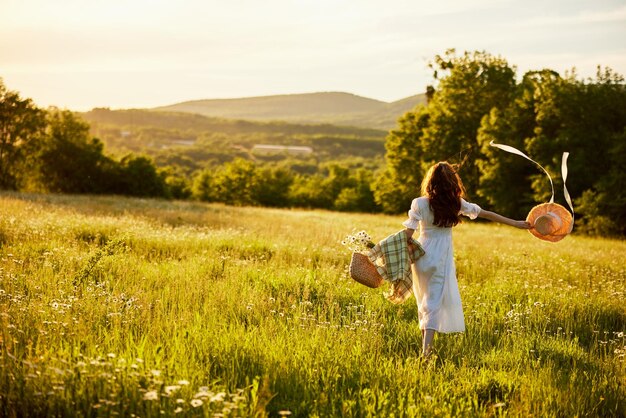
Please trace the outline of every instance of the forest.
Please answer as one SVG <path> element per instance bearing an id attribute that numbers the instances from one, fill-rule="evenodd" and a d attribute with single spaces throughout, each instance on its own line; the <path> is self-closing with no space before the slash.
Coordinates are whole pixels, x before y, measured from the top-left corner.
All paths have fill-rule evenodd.
<path id="1" fill-rule="evenodd" d="M 398 213 L 406 211 L 428 166 L 443 159 L 458 164 L 471 201 L 512 217 L 523 217 L 533 205 L 547 201 L 551 190 L 544 174 L 530 162 L 488 146 L 491 141 L 513 146 L 532 157 L 552 174 L 556 190 L 561 190 L 560 168 L 562 152 L 570 152 L 568 186 L 577 215 L 576 231 L 594 235 L 626 236 L 626 87 L 623 76 L 600 66 L 594 79 L 581 79 L 574 69 L 562 75 L 547 68 L 518 75 L 516 67 L 501 57 L 482 51 L 458 53 L 451 49 L 432 58 L 433 84 L 426 88 L 426 103 L 398 116 L 397 126 L 388 132 L 367 128 L 233 120 L 167 111 L 93 109 L 83 114 L 55 108 L 43 109 L 0 82 L 0 189 L 50 193 L 111 194 L 208 201 L 237 205 L 319 208 L 344 211 Z M 253 152 L 257 144 L 309 147 L 313 152 L 301 155 L 284 152 L 262 154 Z M 556 193 L 557 202 L 563 203 L 563 193 Z"/>

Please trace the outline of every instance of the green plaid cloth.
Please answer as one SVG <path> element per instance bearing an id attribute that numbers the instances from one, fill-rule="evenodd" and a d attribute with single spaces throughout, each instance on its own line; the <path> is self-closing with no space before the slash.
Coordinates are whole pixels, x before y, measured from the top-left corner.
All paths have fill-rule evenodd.
<path id="1" fill-rule="evenodd" d="M 386 298 L 396 304 L 402 303 L 412 295 L 412 281 L 411 264 L 424 255 L 424 251 L 418 241 L 412 238 L 407 241 L 406 232 L 402 230 L 389 236 L 374 246 L 367 254 L 370 260 L 376 267 L 378 271 L 383 278 L 391 283 L 391 287 L 389 291 L 385 293 Z"/>

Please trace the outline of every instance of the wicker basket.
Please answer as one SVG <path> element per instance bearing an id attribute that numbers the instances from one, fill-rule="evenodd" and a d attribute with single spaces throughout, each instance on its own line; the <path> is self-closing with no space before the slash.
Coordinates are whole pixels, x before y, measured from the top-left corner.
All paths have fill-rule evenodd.
<path id="1" fill-rule="evenodd" d="M 358 252 L 353 252 L 349 267 L 350 276 L 356 281 L 371 288 L 377 288 L 383 283 L 383 279 L 372 262 L 369 259 L 366 255 Z"/>

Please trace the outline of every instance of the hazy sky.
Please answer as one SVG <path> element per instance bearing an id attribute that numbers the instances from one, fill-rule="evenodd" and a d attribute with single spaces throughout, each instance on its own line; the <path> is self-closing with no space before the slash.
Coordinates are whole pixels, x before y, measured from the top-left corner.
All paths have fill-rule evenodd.
<path id="1" fill-rule="evenodd" d="M 582 77 L 594 76 L 598 65 L 608 66 L 626 76 L 626 0 L 385 0 L 0 0 L 0 75 L 7 87 L 33 99 L 40 106 L 54 105 L 80 111 L 99 106 L 117 108 L 158 106 L 192 99 L 237 97 L 322 91 L 344 91 L 386 101 L 391 101 L 422 92 L 432 79 L 426 64 L 433 56 L 451 48 L 459 50 L 482 50 L 503 56 L 521 72 L 531 69 L 550 68 L 561 72 L 575 66 Z"/>

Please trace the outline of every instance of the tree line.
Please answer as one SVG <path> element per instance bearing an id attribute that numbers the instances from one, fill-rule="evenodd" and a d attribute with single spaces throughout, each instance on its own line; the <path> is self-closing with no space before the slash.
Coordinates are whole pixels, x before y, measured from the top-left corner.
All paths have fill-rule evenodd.
<path id="1" fill-rule="evenodd" d="M 104 153 L 104 146 L 101 140 L 91 137 L 89 125 L 79 115 L 68 110 L 38 108 L 31 99 L 24 99 L 16 92 L 8 90 L 0 79 L 0 189 L 36 192 L 105 194 L 185 199 L 192 198 L 209 202 L 219 202 L 235 205 L 260 205 L 265 206 L 323 208 L 336 210 L 374 212 L 380 209 L 373 199 L 371 162 L 361 158 L 346 162 L 329 162 L 320 165 L 294 161 L 285 161 L 260 163 L 241 158 L 209 165 L 191 173 L 187 172 L 185 162 L 158 166 L 149 156 L 136 153 L 129 153 L 117 158 Z"/>
<path id="2" fill-rule="evenodd" d="M 430 63 L 436 85 L 427 87 L 428 102 L 401 116 L 395 129 L 389 132 L 385 141 L 385 164 L 374 157 L 312 163 L 293 161 L 254 161 L 244 155 L 199 166 L 186 166 L 175 158 L 165 159 L 167 165 L 157 165 L 149 156 L 133 153 L 115 157 L 105 154 L 103 143 L 89 134 L 89 125 L 76 114 L 66 110 L 38 108 L 33 102 L 6 88 L 0 78 L 0 189 L 70 193 L 102 193 L 199 200 L 237 205 L 322 208 L 345 211 L 403 213 L 418 194 L 422 176 L 432 163 L 443 160 L 458 163 L 471 201 L 512 217 L 523 218 L 532 206 L 549 200 L 550 188 L 544 174 L 528 161 L 489 146 L 491 141 L 516 147 L 540 163 L 552 174 L 556 190 L 562 190 L 560 179 L 561 154 L 570 151 L 568 186 L 577 214 L 577 230 L 592 234 L 626 236 L 626 88 L 623 77 L 609 69 L 599 67 L 595 79 L 580 79 L 574 69 L 563 76 L 549 69 L 527 72 L 518 80 L 516 68 L 501 57 L 478 51 L 459 54 L 450 49 Z M 562 193 L 556 193 L 557 201 L 564 204 Z"/>
<path id="3" fill-rule="evenodd" d="M 377 212 L 381 209 L 375 202 L 372 189 L 373 179 L 372 171 L 364 167 L 357 168 L 330 162 L 322 172 L 310 174 L 300 174 L 287 167 L 266 165 L 260 166 L 249 160 L 238 158 L 215 169 L 204 169 L 194 178 L 192 194 L 195 198 L 210 202 L 220 202 L 236 205 L 257 205 L 273 207 L 300 207 L 329 209 L 343 211 L 366 212 Z"/>

